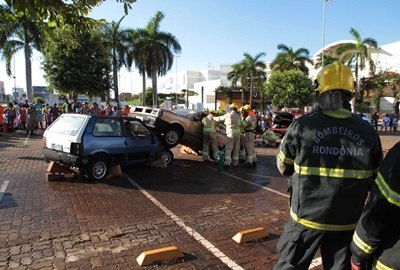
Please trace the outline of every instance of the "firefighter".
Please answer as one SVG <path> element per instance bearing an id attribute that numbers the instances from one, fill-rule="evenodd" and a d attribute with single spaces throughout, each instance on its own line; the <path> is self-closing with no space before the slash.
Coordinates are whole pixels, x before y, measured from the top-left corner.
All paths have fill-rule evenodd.
<path id="1" fill-rule="evenodd" d="M 289 127 L 281 143 L 277 157 L 277 168 L 282 175 L 292 175 L 289 189 L 290 197 L 290 217 L 283 230 L 277 246 L 280 257 L 273 269 L 308 269 L 313 258 L 319 247 L 322 259 L 323 269 L 338 269 L 345 270 L 350 269 L 350 245 L 355 228 L 362 211 L 371 181 L 376 176 L 382 157 L 382 150 L 379 136 L 372 126 L 351 112 L 350 102 L 354 86 L 353 75 L 348 67 L 338 62 L 326 66 L 319 72 L 315 83 L 317 105 L 315 111 L 295 120 Z"/>
<path id="2" fill-rule="evenodd" d="M 240 132 L 241 120 L 240 116 L 238 112 L 238 107 L 234 102 L 230 106 L 230 111 L 222 116 L 216 117 L 214 118 L 216 122 L 224 122 L 226 129 L 226 135 L 225 156 L 224 167 L 228 167 L 232 164 L 234 166 L 239 166 L 240 137 Z"/>
<path id="3" fill-rule="evenodd" d="M 255 132 L 257 125 L 257 120 L 254 114 L 250 105 L 246 105 L 242 107 L 243 114 L 243 118 L 244 118 L 242 122 L 244 133 L 244 146 L 246 153 L 246 160 L 244 165 L 243 163 L 243 167 L 247 168 L 251 168 L 256 167 L 256 161 L 257 161 L 255 152 L 254 150 Z"/>
<path id="4" fill-rule="evenodd" d="M 202 151 L 203 161 L 205 162 L 209 161 L 208 156 L 209 158 L 209 150 L 210 146 L 211 146 L 214 156 L 218 151 L 217 134 L 216 131 L 216 121 L 212 118 L 216 115 L 214 111 L 209 111 L 208 115 L 202 119 L 203 129 L 203 147 Z"/>
<path id="5" fill-rule="evenodd" d="M 367 204 L 357 225 L 351 245 L 352 257 L 352 270 L 363 270 L 370 269 L 372 263 L 372 269 L 385 270 L 400 269 L 400 169 L 399 165 L 400 153 L 400 143 L 397 143 L 387 154 L 380 167 L 378 175 L 373 184 Z"/>

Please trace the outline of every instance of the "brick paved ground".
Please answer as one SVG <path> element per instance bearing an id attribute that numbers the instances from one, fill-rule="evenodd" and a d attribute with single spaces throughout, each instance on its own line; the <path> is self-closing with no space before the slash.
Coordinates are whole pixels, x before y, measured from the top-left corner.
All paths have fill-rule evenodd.
<path id="1" fill-rule="evenodd" d="M 47 166 L 40 155 L 41 136 L 34 136 L 27 139 L 21 132 L 0 136 L 0 186 L 8 185 L 0 203 L 0 269 L 226 269 L 230 269 L 184 230 L 127 180 L 116 178 L 97 183 L 82 179 L 54 182 L 47 182 L 44 177 Z M 276 243 L 287 216 L 287 198 L 270 192 L 265 187 L 286 193 L 286 179 L 278 175 L 274 167 L 275 148 L 258 148 L 259 165 L 256 170 L 245 170 L 241 168 L 233 168 L 219 174 L 215 169 L 215 164 L 202 164 L 199 157 L 180 154 L 175 150 L 176 158 L 172 166 L 162 169 L 145 166 L 138 166 L 124 169 L 124 173 L 183 221 L 188 226 L 201 235 L 227 256 L 245 269 L 271 269 L 277 258 Z M 143 251 L 176 244 L 185 254 L 184 260 L 150 267 L 139 267 L 135 258 Z M 271 234 L 269 238 L 239 246 L 230 239 L 237 231 L 259 226 L 267 227 Z M 397 136 L 381 135 L 383 148 L 388 149 L 399 140 Z M 242 180 L 257 184 L 252 185 Z"/>

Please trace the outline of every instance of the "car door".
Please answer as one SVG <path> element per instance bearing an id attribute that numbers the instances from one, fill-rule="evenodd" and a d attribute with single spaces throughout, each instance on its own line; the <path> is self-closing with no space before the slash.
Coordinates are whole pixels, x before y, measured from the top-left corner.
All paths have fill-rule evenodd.
<path id="1" fill-rule="evenodd" d="M 156 154 L 158 149 L 159 143 L 156 137 L 140 120 L 133 118 L 127 118 L 123 120 L 126 132 L 126 136 L 127 154 L 128 162 L 132 162 L 155 159 Z"/>
<path id="2" fill-rule="evenodd" d="M 127 148 L 126 142 L 126 138 L 123 132 L 123 124 L 122 119 L 118 118 L 113 118 L 95 118 L 92 134 L 85 134 L 85 138 L 84 145 L 85 152 L 91 155 L 98 153 L 104 153 L 110 156 L 112 156 L 115 161 L 125 162 L 127 158 L 126 148 Z"/>

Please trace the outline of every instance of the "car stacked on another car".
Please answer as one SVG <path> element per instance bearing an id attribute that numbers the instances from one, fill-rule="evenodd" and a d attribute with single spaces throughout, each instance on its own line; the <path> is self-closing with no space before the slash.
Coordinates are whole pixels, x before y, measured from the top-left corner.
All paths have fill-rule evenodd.
<path id="1" fill-rule="evenodd" d="M 142 106 L 133 106 L 130 111 L 129 116 L 137 118 L 141 120 L 157 134 L 167 148 L 172 148 L 179 144 L 187 146 L 197 152 L 201 151 L 202 147 L 203 133 L 201 119 L 207 115 L 207 112 L 188 109 L 178 109 L 171 111 L 161 109 Z"/>
<path id="2" fill-rule="evenodd" d="M 42 152 L 46 161 L 52 161 L 57 162 L 67 167 L 77 167 L 84 174 L 94 180 L 100 180 L 106 177 L 112 165 L 128 165 L 137 163 L 141 163 L 158 159 L 164 159 L 167 165 L 171 163 L 173 159 L 173 154 L 161 144 L 156 135 L 149 129 L 139 119 L 128 117 L 121 117 L 75 114 L 62 114 L 45 131 L 43 137 L 43 147 Z"/>

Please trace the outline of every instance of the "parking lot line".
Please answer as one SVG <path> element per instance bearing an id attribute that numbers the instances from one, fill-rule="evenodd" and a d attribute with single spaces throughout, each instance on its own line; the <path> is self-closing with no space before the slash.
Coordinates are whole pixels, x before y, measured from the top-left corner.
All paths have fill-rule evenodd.
<path id="1" fill-rule="evenodd" d="M 220 172 L 226 175 L 241 181 L 255 186 L 259 187 L 263 189 L 281 196 L 289 198 L 289 195 L 286 194 L 275 190 L 270 188 L 265 187 L 256 183 L 250 181 L 240 177 L 224 172 Z M 313 269 L 313 268 L 317 267 L 322 264 L 322 260 L 321 257 L 318 257 L 314 259 L 310 265 L 309 269 Z M 212 167 L 208 167 L 209 169 L 216 170 L 218 170 Z M 261 175 L 256 175 L 254 176 L 264 177 L 266 177 Z"/>
<path id="2" fill-rule="evenodd" d="M 1 186 L 0 189 L 0 204 L 4 195 L 8 185 L 10 181 L 4 181 Z"/>
<path id="3" fill-rule="evenodd" d="M 268 191 L 279 195 L 285 197 L 289 198 L 289 195 L 286 194 L 264 186 L 258 184 L 247 180 L 243 178 L 230 174 L 225 172 L 221 172 L 221 173 L 236 179 L 241 181 L 258 187 Z M 216 169 L 212 167 L 208 167 L 208 168 L 216 171 L 218 169 Z"/>
<path id="4" fill-rule="evenodd" d="M 213 245 L 213 244 L 192 228 L 186 225 L 183 220 L 176 215 L 155 198 L 131 178 L 125 174 L 126 179 L 134 186 L 138 188 L 138 190 L 154 204 L 175 222 L 175 224 L 183 229 L 199 243 L 203 246 L 222 262 L 226 265 L 231 269 L 236 270 L 245 270 L 243 268 Z"/>

